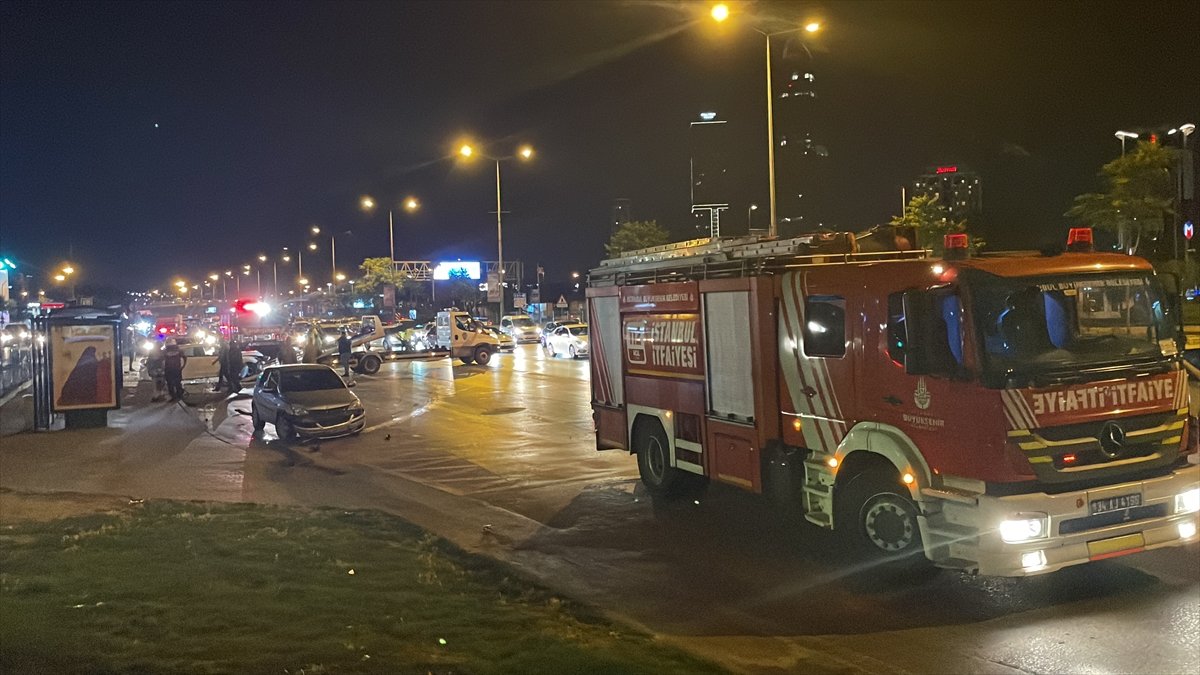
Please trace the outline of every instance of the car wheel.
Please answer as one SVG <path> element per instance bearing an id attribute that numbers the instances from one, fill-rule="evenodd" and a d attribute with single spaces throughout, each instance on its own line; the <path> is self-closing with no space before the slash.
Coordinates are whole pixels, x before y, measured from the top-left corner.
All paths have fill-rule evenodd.
<path id="1" fill-rule="evenodd" d="M 547 346 L 548 351 L 551 358 L 557 358 L 557 353 L 554 347 L 552 342 L 548 341 Z"/>
<path id="2" fill-rule="evenodd" d="M 899 562 L 907 566 L 916 566 L 926 563 L 918 520 L 918 509 L 893 471 L 873 469 L 852 478 L 838 493 L 835 488 L 835 509 L 836 529 L 840 530 L 848 547 L 858 554 L 877 561 Z"/>
<path id="3" fill-rule="evenodd" d="M 490 361 L 492 351 L 485 346 L 480 346 L 475 349 L 474 354 L 474 359 L 480 366 L 486 366 Z"/>
<path id="4" fill-rule="evenodd" d="M 570 345 L 569 348 L 569 354 L 570 358 L 574 359 L 578 358 L 577 357 L 576 349 L 574 345 Z"/>
<path id="5" fill-rule="evenodd" d="M 283 413 L 279 413 L 276 419 L 275 426 L 277 435 L 281 440 L 288 441 L 294 440 L 297 434 L 293 423 Z"/>
<path id="6" fill-rule="evenodd" d="M 263 420 L 256 405 L 252 404 L 251 413 L 253 428 L 255 432 L 261 432 L 265 426 L 265 420 Z"/>
<path id="7" fill-rule="evenodd" d="M 644 485 L 654 496 L 665 497 L 677 494 L 682 482 L 682 471 L 670 465 L 669 457 L 670 445 L 660 423 L 656 421 L 642 423 L 639 427 L 634 440 L 634 445 L 638 460 L 639 474 Z"/>
<path id="8" fill-rule="evenodd" d="M 372 355 L 367 355 L 360 359 L 359 364 L 359 372 L 369 375 L 374 375 L 381 369 L 381 360 L 378 356 Z"/>

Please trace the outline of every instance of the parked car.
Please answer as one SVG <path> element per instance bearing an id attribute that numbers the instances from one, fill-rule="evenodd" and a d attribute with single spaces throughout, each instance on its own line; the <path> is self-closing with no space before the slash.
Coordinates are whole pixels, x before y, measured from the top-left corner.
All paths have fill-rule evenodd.
<path id="1" fill-rule="evenodd" d="M 584 324 L 575 323 L 561 325 L 555 328 L 547 339 L 547 348 L 553 358 L 561 354 L 568 355 L 572 358 L 589 357 L 589 349 L 588 326 Z"/>
<path id="2" fill-rule="evenodd" d="M 539 329 L 527 315 L 520 314 L 518 315 L 506 315 L 501 318 L 500 325 L 500 331 L 510 336 L 515 341 L 519 343 L 525 343 L 540 342 Z"/>
<path id="3" fill-rule="evenodd" d="M 189 343 L 180 345 L 180 349 L 187 360 L 183 370 L 182 381 L 192 381 L 218 378 L 220 371 L 220 363 L 216 363 L 218 351 L 215 346 Z M 260 352 L 252 350 L 242 350 L 243 366 L 241 373 L 242 386 L 246 387 L 251 385 L 269 360 Z M 161 349 L 163 345 L 157 341 L 149 340 L 143 348 L 143 353 L 148 353 L 149 349 Z M 142 358 L 139 379 L 151 379 L 146 369 L 146 358 Z"/>
<path id="4" fill-rule="evenodd" d="M 553 330 L 564 323 L 560 321 L 549 321 L 542 326 L 539 341 L 543 348 L 547 348 L 547 340 Z"/>
<path id="5" fill-rule="evenodd" d="M 251 410 L 252 421 L 255 431 L 261 431 L 267 423 L 273 423 L 279 438 L 286 441 L 299 437 L 310 438 L 332 438 L 359 433 L 365 427 L 365 412 L 361 401 L 349 388 L 345 381 L 329 366 L 318 364 L 287 364 L 267 367 L 261 374 L 254 387 Z"/>
<path id="6" fill-rule="evenodd" d="M 499 341 L 499 349 L 503 352 L 512 352 L 515 348 L 515 342 L 513 338 L 499 330 L 497 327 L 491 324 L 482 324 L 480 328 L 496 336 Z"/>

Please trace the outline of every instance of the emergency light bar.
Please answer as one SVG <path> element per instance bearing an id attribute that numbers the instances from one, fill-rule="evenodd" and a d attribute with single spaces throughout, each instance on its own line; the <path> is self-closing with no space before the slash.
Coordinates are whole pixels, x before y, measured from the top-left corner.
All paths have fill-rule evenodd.
<path id="1" fill-rule="evenodd" d="M 1068 252 L 1094 252 L 1093 233 L 1092 228 L 1071 228 L 1068 233 L 1067 248 Z"/>
<path id="2" fill-rule="evenodd" d="M 964 233 L 944 234 L 944 253 L 943 258 L 949 260 L 958 260 L 967 258 L 969 251 L 969 242 L 968 235 Z"/>

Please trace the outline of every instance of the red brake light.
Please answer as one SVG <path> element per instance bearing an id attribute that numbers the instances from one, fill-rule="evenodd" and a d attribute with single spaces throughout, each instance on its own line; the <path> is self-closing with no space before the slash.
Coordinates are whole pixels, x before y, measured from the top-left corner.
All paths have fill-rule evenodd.
<path id="1" fill-rule="evenodd" d="M 967 257 L 969 244 L 968 235 L 964 233 L 944 234 L 944 257 L 947 259 L 962 259 Z"/>
<path id="2" fill-rule="evenodd" d="M 1067 454 L 1062 456 L 1061 460 L 1064 465 L 1068 465 L 1073 464 L 1077 461 L 1077 456 L 1074 454 Z"/>
<path id="3" fill-rule="evenodd" d="M 1093 232 L 1091 228 L 1071 228 L 1068 233 L 1067 246 L 1067 250 L 1073 252 L 1090 252 L 1094 251 Z"/>

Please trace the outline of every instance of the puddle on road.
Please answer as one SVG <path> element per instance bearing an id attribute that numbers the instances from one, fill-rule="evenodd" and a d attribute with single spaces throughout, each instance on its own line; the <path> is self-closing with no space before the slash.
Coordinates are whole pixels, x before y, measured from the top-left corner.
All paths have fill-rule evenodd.
<path id="1" fill-rule="evenodd" d="M 502 407 L 500 408 L 494 408 L 482 411 L 481 414 L 486 415 L 503 415 L 517 413 L 525 410 L 525 407 Z"/>

